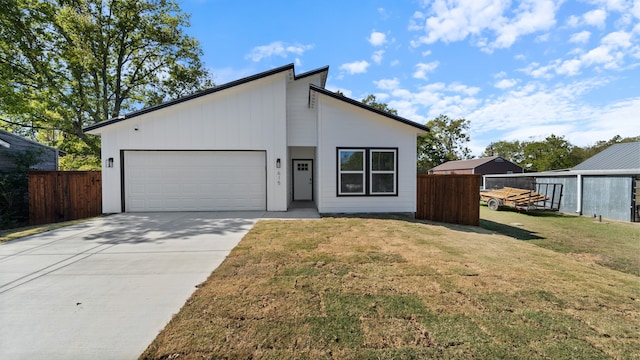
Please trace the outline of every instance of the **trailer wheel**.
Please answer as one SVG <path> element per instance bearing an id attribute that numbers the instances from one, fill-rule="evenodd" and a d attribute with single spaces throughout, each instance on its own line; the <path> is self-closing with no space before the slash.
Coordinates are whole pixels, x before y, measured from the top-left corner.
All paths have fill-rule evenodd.
<path id="1" fill-rule="evenodd" d="M 489 209 L 493 211 L 497 211 L 500 205 L 500 201 L 499 200 L 495 198 L 492 198 L 487 201 L 487 205 Z"/>

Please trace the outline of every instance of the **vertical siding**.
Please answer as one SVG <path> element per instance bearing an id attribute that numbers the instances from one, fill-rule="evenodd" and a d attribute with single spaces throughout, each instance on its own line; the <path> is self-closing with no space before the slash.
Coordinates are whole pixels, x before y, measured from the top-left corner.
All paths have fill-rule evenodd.
<path id="1" fill-rule="evenodd" d="M 325 213 L 338 212 L 399 212 L 414 213 L 416 209 L 416 138 L 419 130 L 391 119 L 319 94 L 318 103 L 318 122 L 319 139 L 317 156 L 319 172 L 318 177 L 318 210 Z M 337 147 L 382 147 L 398 149 L 398 196 L 363 196 L 337 197 L 337 166 L 336 151 Z"/>
<path id="2" fill-rule="evenodd" d="M 103 191 L 105 212 L 121 212 L 121 175 L 120 150 L 266 150 L 267 176 L 267 209 L 273 211 L 285 211 L 287 206 L 287 151 L 286 118 L 287 114 L 286 95 L 287 81 L 285 73 L 280 73 L 151 112 L 104 128 L 101 136 L 103 159 L 114 157 L 114 168 L 106 168 L 103 162 Z M 281 158 L 283 168 L 275 169 L 276 158 Z"/>
<path id="3" fill-rule="evenodd" d="M 587 216 L 600 215 L 604 218 L 625 221 L 632 221 L 632 177 L 594 176 L 583 176 L 583 214 Z"/>
<path id="4" fill-rule="evenodd" d="M 555 183 L 562 184 L 563 186 L 562 198 L 560 203 L 560 207 L 559 211 L 563 213 L 572 214 L 576 214 L 578 197 L 577 196 L 577 180 L 576 176 L 568 176 L 566 177 L 538 177 L 534 180 L 538 183 L 544 184 Z"/>
<path id="5" fill-rule="evenodd" d="M 317 119 L 315 109 L 310 109 L 308 105 L 309 97 L 309 84 L 312 83 L 317 85 L 320 81 L 320 74 L 312 76 L 306 77 L 289 84 L 287 91 L 287 141 L 290 146 L 317 146 Z"/>

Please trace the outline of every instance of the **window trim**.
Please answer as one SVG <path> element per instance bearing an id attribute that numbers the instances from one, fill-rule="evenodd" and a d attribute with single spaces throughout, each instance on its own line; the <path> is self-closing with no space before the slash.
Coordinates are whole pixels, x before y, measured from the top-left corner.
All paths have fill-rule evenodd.
<path id="1" fill-rule="evenodd" d="M 397 147 L 336 147 L 336 196 L 339 197 L 397 197 L 399 193 L 398 185 L 399 181 L 399 159 Z M 360 171 L 345 172 L 341 170 L 341 160 L 340 155 L 342 151 L 363 151 L 364 169 L 363 174 L 364 188 L 363 192 L 355 193 L 343 193 L 341 190 L 342 186 L 341 175 L 345 173 L 360 173 Z M 373 171 L 371 164 L 373 152 L 392 152 L 394 155 L 394 171 L 384 170 L 379 170 Z M 372 191 L 372 178 L 374 174 L 394 174 L 394 192 L 376 192 Z"/>
<path id="2" fill-rule="evenodd" d="M 397 195 L 397 189 L 398 175 L 397 162 L 398 158 L 397 153 L 397 149 L 372 148 L 368 150 L 369 156 L 369 162 L 370 168 L 368 172 L 369 176 L 369 195 L 382 196 Z M 384 153 L 393 153 L 394 159 L 394 167 L 392 171 L 386 170 L 373 170 L 373 164 L 372 166 L 373 156 L 373 152 Z M 374 192 L 373 187 L 373 174 L 390 174 L 394 175 L 393 191 L 389 192 Z"/>
<path id="3" fill-rule="evenodd" d="M 367 169 L 367 148 L 337 148 L 337 187 L 338 185 L 337 191 L 339 196 L 361 196 L 366 195 L 367 189 L 367 183 L 366 179 Z M 361 152 L 363 156 L 362 157 L 363 162 L 362 166 L 362 170 L 341 170 L 341 152 L 348 152 Z M 362 192 L 342 192 L 342 174 L 361 174 L 362 182 L 363 187 Z"/>

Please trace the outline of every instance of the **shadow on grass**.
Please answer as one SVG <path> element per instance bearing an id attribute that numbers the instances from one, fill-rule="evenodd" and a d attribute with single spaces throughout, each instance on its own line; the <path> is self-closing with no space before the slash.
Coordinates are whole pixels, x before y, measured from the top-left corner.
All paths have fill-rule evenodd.
<path id="1" fill-rule="evenodd" d="M 395 214 L 375 213 L 360 213 L 358 214 L 325 214 L 324 217 L 345 218 L 378 219 L 398 220 L 411 223 L 430 224 L 442 226 L 451 230 L 484 234 L 488 234 L 494 232 L 520 240 L 540 240 L 545 239 L 533 232 L 520 228 L 484 219 L 480 219 L 480 227 L 467 225 L 463 225 L 415 219 L 409 216 Z M 533 216 L 563 216 L 560 214 L 552 213 L 540 211 L 530 212 L 525 213 Z"/>
<path id="2" fill-rule="evenodd" d="M 520 228 L 508 225 L 503 224 L 488 220 L 484 219 L 480 219 L 480 227 L 484 229 L 500 233 L 500 234 L 514 238 L 520 240 L 540 240 L 545 239 L 537 235 L 533 232 Z"/>

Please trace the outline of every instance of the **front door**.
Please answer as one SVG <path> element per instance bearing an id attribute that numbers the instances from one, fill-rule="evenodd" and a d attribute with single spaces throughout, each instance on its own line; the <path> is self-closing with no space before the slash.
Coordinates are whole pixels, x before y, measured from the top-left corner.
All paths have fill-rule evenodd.
<path id="1" fill-rule="evenodd" d="M 293 160 L 293 201 L 302 200 L 313 200 L 313 160 Z"/>

